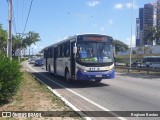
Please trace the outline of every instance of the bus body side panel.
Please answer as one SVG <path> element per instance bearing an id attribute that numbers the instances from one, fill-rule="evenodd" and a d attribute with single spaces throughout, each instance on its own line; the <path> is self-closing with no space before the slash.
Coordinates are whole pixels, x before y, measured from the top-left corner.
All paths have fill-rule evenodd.
<path id="1" fill-rule="evenodd" d="M 57 58 L 56 67 L 57 65 L 57 75 L 63 76 L 64 78 L 65 74 L 65 70 L 66 66 L 68 69 L 70 65 L 70 59 L 68 58 Z"/>
<path id="2" fill-rule="evenodd" d="M 62 72 L 61 69 L 63 66 L 63 59 L 61 58 L 57 58 L 56 67 L 57 65 L 57 75 L 58 75 L 62 76 Z"/>
<path id="3" fill-rule="evenodd" d="M 54 73 L 54 69 L 52 68 L 54 68 L 53 63 L 53 58 L 50 58 L 50 67 L 51 73 Z"/>
<path id="4" fill-rule="evenodd" d="M 56 68 L 57 62 L 56 64 L 57 58 L 57 47 L 54 47 L 54 53 L 53 66 L 55 76 L 57 73 L 57 66 Z"/>
<path id="5" fill-rule="evenodd" d="M 63 63 L 64 67 L 62 68 L 63 74 L 64 77 L 65 75 L 65 69 L 68 68 L 66 69 L 70 70 L 70 58 L 66 57 L 66 59 L 65 57 Z M 69 72 L 70 72 L 70 71 L 69 70 Z"/>
<path id="6" fill-rule="evenodd" d="M 51 68 L 52 64 L 52 58 L 47 58 L 47 71 L 53 72 L 52 70 L 52 66 Z"/>

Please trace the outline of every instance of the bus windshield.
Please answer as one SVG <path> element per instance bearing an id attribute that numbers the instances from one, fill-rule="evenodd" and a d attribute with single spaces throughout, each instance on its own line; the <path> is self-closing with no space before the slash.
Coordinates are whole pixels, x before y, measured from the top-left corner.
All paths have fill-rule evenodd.
<path id="1" fill-rule="evenodd" d="M 84 42 L 77 44 L 77 59 L 79 62 L 88 63 L 106 63 L 113 62 L 113 54 L 112 45 L 101 42 Z"/>

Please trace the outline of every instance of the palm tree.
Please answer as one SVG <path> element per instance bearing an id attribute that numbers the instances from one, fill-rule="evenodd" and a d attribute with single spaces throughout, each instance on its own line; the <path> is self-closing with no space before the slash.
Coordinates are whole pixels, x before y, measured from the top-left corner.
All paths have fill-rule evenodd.
<path id="1" fill-rule="evenodd" d="M 40 38 L 39 33 L 36 33 L 32 31 L 28 32 L 30 33 L 27 33 L 26 37 L 23 41 L 23 45 L 26 47 L 29 46 L 29 58 L 30 56 L 30 47 L 31 45 L 36 43 L 36 42 L 40 41 Z"/>

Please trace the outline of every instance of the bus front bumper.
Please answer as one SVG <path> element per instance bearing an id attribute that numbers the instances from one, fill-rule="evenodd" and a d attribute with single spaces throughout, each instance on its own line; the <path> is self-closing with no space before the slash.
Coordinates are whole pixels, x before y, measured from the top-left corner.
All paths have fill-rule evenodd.
<path id="1" fill-rule="evenodd" d="M 78 70 L 77 73 L 77 80 L 94 80 L 92 79 L 96 80 L 107 79 L 111 79 L 115 78 L 115 75 L 114 70 L 102 72 L 85 72 Z"/>

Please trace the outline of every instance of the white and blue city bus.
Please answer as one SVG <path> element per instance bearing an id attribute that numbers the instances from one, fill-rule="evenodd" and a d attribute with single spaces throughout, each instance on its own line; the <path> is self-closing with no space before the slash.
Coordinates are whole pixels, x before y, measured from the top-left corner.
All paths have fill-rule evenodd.
<path id="1" fill-rule="evenodd" d="M 62 41 L 49 46 L 45 48 L 44 49 L 44 55 L 46 63 L 46 70 L 55 75 L 64 76 L 67 81 L 74 80 L 96 80 L 94 81 L 99 82 L 103 79 L 111 79 L 115 77 L 114 70 L 114 55 L 113 42 L 113 38 L 109 36 L 105 35 L 95 34 L 84 34 L 82 35 L 76 35 L 68 38 Z"/>
<path id="2" fill-rule="evenodd" d="M 143 59 L 143 66 L 146 67 L 156 68 L 160 68 L 160 56 L 144 56 Z"/>

